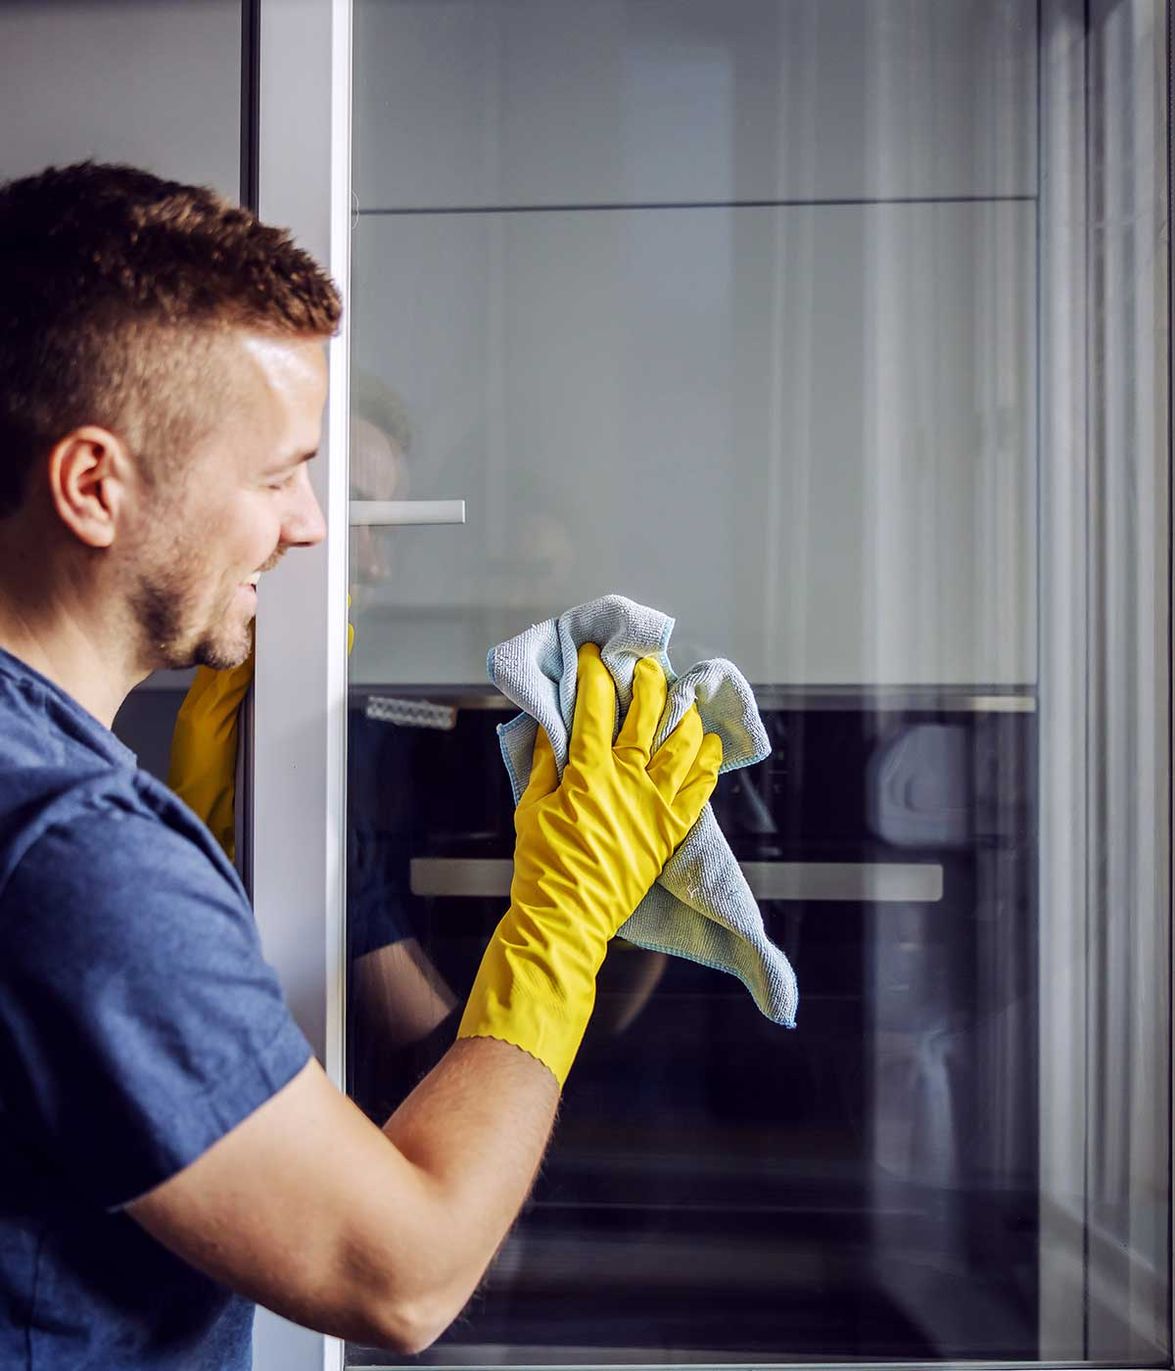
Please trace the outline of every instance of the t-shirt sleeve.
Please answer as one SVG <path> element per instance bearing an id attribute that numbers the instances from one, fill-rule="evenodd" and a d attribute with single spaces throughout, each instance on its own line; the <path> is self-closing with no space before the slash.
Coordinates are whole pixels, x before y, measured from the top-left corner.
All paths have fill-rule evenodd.
<path id="1" fill-rule="evenodd" d="M 262 956 L 253 915 L 240 888 L 189 838 L 146 815 L 114 809 L 91 811 L 64 826 L 49 828 L 28 851 L 0 895 L 0 1103 L 13 1127 L 47 1155 L 84 1194 L 108 1209 L 125 1205 L 188 1165 L 292 1079 L 311 1057 L 309 1046 L 288 1012 L 275 975 Z"/>

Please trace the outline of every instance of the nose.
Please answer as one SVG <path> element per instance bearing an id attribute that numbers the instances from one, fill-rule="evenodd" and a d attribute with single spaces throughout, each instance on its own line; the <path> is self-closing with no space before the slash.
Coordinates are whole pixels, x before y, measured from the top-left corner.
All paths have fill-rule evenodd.
<path id="1" fill-rule="evenodd" d="M 293 497 L 282 527 L 282 542 L 287 546 L 313 546 L 323 541 L 326 534 L 326 524 L 321 508 L 310 481 L 307 467 L 303 463 L 293 489 Z"/>

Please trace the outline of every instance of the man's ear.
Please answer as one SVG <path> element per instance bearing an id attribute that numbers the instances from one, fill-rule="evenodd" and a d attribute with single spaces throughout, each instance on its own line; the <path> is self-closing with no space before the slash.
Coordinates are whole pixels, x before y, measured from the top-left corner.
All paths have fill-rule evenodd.
<path id="1" fill-rule="evenodd" d="M 73 431 L 60 440 L 51 451 L 48 470 L 49 492 L 59 517 L 81 542 L 93 548 L 106 548 L 114 543 L 134 475 L 134 464 L 125 443 L 107 429 L 88 425 Z"/>

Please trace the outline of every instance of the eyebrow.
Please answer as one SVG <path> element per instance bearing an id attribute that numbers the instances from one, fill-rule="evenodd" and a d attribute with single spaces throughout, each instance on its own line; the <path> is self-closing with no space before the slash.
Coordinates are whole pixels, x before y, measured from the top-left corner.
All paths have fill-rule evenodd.
<path id="1" fill-rule="evenodd" d="M 268 474 L 293 468 L 306 461 L 313 459 L 318 455 L 319 449 L 315 449 L 292 456 L 283 459 L 267 469 Z"/>

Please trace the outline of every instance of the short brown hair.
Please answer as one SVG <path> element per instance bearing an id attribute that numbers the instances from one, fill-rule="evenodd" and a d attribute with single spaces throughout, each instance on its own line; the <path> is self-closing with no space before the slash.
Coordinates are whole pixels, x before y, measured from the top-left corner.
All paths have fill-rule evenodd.
<path id="1" fill-rule="evenodd" d="M 330 337 L 337 329 L 342 312 L 338 289 L 309 254 L 296 247 L 287 231 L 261 223 L 254 214 L 203 188 L 175 183 L 129 166 L 83 162 L 0 185 L 0 517 L 13 513 L 23 501 L 30 469 L 63 435 L 86 423 L 98 424 L 118 434 L 134 449 L 160 461 L 187 450 L 209 424 L 209 405 L 199 402 L 200 373 L 218 336 L 235 327 L 281 335 Z"/>

